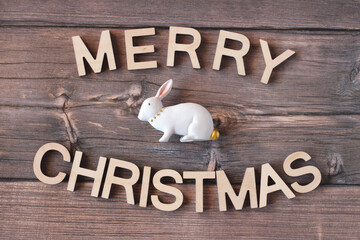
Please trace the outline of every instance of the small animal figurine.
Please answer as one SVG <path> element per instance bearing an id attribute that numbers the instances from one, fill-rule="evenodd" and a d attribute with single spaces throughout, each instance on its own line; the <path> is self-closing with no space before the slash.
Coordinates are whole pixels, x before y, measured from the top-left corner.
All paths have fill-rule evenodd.
<path id="1" fill-rule="evenodd" d="M 182 135 L 180 141 L 183 142 L 202 141 L 218 139 L 220 135 L 218 130 L 214 129 L 212 117 L 206 108 L 198 104 L 192 103 L 184 103 L 163 108 L 162 99 L 168 95 L 172 88 L 173 82 L 171 78 L 161 86 L 157 92 L 156 96 L 148 98 L 142 103 L 138 117 L 142 121 L 148 121 L 154 128 L 163 132 L 163 136 L 159 140 L 159 142 L 168 142 L 170 137 L 174 134 Z"/>

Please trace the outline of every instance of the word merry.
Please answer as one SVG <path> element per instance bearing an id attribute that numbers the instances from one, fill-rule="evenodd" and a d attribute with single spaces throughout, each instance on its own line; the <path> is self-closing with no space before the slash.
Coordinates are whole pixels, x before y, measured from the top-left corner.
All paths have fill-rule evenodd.
<path id="1" fill-rule="evenodd" d="M 79 35 L 72 37 L 73 44 L 79 76 L 86 75 L 84 60 L 85 58 L 95 73 L 101 72 L 104 58 L 106 53 L 107 60 L 110 70 L 116 70 L 116 64 L 111 39 L 110 30 L 102 31 L 100 39 L 96 58 L 94 59 Z M 220 30 L 212 69 L 219 70 L 223 56 L 233 57 L 236 62 L 238 74 L 244 76 L 246 75 L 243 57 L 247 54 L 250 48 L 250 40 L 244 35 L 228 31 Z M 172 67 L 174 66 L 175 51 L 186 52 L 190 57 L 193 68 L 200 69 L 200 65 L 196 51 L 200 45 L 201 41 L 201 36 L 197 29 L 181 27 L 169 27 L 169 34 L 167 60 L 167 66 Z M 157 68 L 157 61 L 151 61 L 135 62 L 135 54 L 153 53 L 155 50 L 154 45 L 138 46 L 133 46 L 133 38 L 138 37 L 155 35 L 155 28 L 144 28 L 142 29 L 125 30 L 125 39 L 127 63 L 128 70 Z M 273 69 L 294 54 L 295 52 L 289 49 L 273 59 L 270 52 L 268 43 L 260 38 L 260 43 L 266 66 L 260 82 L 267 84 Z M 242 48 L 238 50 L 231 49 L 225 47 L 225 41 L 228 39 L 241 42 Z M 176 42 L 177 35 L 187 35 L 192 36 L 193 42 L 189 44 L 182 44 Z"/>
<path id="2" fill-rule="evenodd" d="M 216 179 L 217 185 L 219 204 L 219 211 L 227 211 L 226 196 L 227 194 L 236 210 L 242 210 L 247 193 L 249 193 L 250 203 L 251 208 L 265 207 L 267 204 L 267 194 L 281 190 L 289 200 L 295 197 L 293 192 L 275 171 L 268 162 L 261 166 L 260 198 L 258 207 L 257 193 L 254 168 L 246 168 L 239 194 L 237 195 L 231 185 L 224 171 L 184 171 L 182 176 L 176 170 L 166 169 L 160 170 L 155 173 L 152 180 L 153 186 L 160 191 L 174 196 L 176 200 L 172 203 L 164 203 L 160 201 L 158 195 L 150 195 L 151 202 L 157 209 L 165 211 L 173 211 L 179 208 L 183 202 L 183 194 L 178 188 L 161 183 L 161 178 L 168 177 L 173 178 L 177 184 L 183 183 L 183 179 L 194 179 L 196 191 L 196 212 L 203 212 L 203 183 L 205 179 Z M 78 175 L 89 177 L 94 179 L 91 196 L 98 197 L 104 173 L 106 175 L 101 198 L 109 198 L 111 188 L 113 184 L 124 186 L 128 205 L 129 204 L 135 205 L 133 190 L 133 185 L 138 182 L 140 175 L 140 170 L 136 165 L 130 162 L 112 158 L 110 158 L 107 173 L 103 172 L 108 159 L 104 157 L 100 157 L 96 171 L 80 167 L 82 156 L 82 152 L 76 150 L 71 170 L 67 190 L 74 191 Z M 321 183 L 321 174 L 317 167 L 311 166 L 307 166 L 295 169 L 291 167 L 292 162 L 298 159 L 308 161 L 312 158 L 305 152 L 296 152 L 291 154 L 284 160 L 283 169 L 288 176 L 295 177 L 301 176 L 307 174 L 313 174 L 313 181 L 306 185 L 300 185 L 296 182 L 291 184 L 292 189 L 299 193 L 306 193 L 315 189 Z M 33 169 L 36 176 L 40 181 L 49 184 L 57 184 L 63 181 L 66 175 L 65 173 L 61 172 L 55 177 L 46 176 L 41 170 L 41 162 L 46 152 L 53 150 L 57 151 L 61 153 L 65 162 L 71 162 L 70 152 L 63 146 L 56 143 L 47 143 L 38 150 L 35 156 L 33 164 Z M 143 173 L 139 205 L 141 207 L 146 207 L 147 205 L 151 171 L 151 167 L 145 166 L 143 169 Z M 131 171 L 132 174 L 130 178 L 123 178 L 115 175 L 115 168 L 122 168 Z M 268 186 L 268 181 L 269 177 L 273 180 L 274 184 Z"/>

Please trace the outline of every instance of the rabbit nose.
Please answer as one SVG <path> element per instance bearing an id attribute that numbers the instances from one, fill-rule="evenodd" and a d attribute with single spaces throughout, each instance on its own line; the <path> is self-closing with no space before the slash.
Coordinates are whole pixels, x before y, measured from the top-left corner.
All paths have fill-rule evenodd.
<path id="1" fill-rule="evenodd" d="M 138 118 L 139 120 L 144 121 L 145 121 L 143 116 L 142 116 L 140 112 L 139 111 Z"/>

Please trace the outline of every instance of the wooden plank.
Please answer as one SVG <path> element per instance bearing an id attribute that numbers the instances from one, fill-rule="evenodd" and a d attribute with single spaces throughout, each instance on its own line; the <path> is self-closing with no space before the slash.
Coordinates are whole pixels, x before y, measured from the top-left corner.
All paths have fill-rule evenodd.
<path id="1" fill-rule="evenodd" d="M 174 212 L 163 212 L 156 209 L 150 204 L 147 208 L 138 207 L 138 201 L 135 206 L 127 204 L 124 191 L 121 187 L 113 187 L 113 196 L 109 199 L 94 198 L 90 196 L 92 183 L 83 183 L 78 185 L 78 189 L 75 193 L 66 191 L 66 183 L 52 186 L 36 182 L 2 182 L 0 186 L 0 222 L 0 230 L 3 238 L 26 239 L 29 235 L 34 238 L 59 239 L 69 238 L 74 239 L 94 238 L 99 239 L 111 239 L 115 238 L 132 239 L 146 238 L 157 239 L 168 239 L 174 236 L 179 239 L 218 239 L 223 237 L 241 239 L 359 239 L 360 231 L 360 190 L 359 186 L 347 187 L 320 187 L 307 194 L 297 195 L 294 199 L 288 200 L 280 191 L 269 195 L 269 205 L 261 209 L 250 209 L 248 202 L 242 211 L 235 211 L 229 203 L 229 212 L 219 212 L 216 185 L 205 185 L 204 192 L 204 213 L 195 213 L 195 184 L 176 185 L 184 194 L 186 201 L 180 209 Z M 167 202 L 174 201 L 167 194 L 159 193 L 161 200 Z M 139 185 L 134 195 L 139 196 Z M 151 190 L 149 194 L 159 194 L 155 191 Z M 234 186 L 237 190 L 240 186 Z"/>
<path id="2" fill-rule="evenodd" d="M 344 2 L 339 0 L 313 1 L 309 0 L 301 1 L 270 1 L 262 0 L 254 2 L 250 0 L 234 1 L 229 0 L 221 1 L 195 1 L 187 0 L 179 2 L 149 1 L 143 0 L 134 2 L 128 1 L 117 2 L 113 0 L 101 1 L 89 1 L 81 0 L 75 2 L 51 1 L 38 1 L 30 3 L 26 1 L 9 1 L 0 3 L 1 10 L 0 21 L 2 25 L 35 25 L 68 26 L 109 26 L 114 27 L 125 26 L 129 27 L 138 26 L 164 26 L 175 25 L 212 28 L 216 27 L 227 28 L 280 28 L 284 29 L 293 28 L 352 29 L 359 29 L 360 25 L 358 20 L 360 16 L 358 11 L 360 4 L 358 0 L 353 0 Z"/>
<path id="3" fill-rule="evenodd" d="M 0 178 L 20 178 L 35 179 L 32 169 L 33 159 L 38 148 L 45 143 L 53 141 L 61 143 L 68 147 L 72 153 L 76 150 L 84 151 L 84 166 L 95 170 L 100 156 L 111 157 L 133 162 L 141 168 L 145 166 L 150 166 L 157 170 L 170 168 L 180 172 L 185 171 L 216 169 L 224 169 L 232 182 L 237 183 L 241 182 L 246 167 L 255 167 L 258 176 L 261 164 L 269 162 L 289 184 L 296 179 L 287 177 L 282 168 L 283 161 L 290 154 L 297 151 L 306 151 L 313 159 L 308 163 L 318 167 L 323 174 L 323 184 L 360 184 L 359 162 L 357 157 L 360 153 L 359 129 L 360 121 L 360 115 L 310 116 L 243 116 L 233 110 L 230 115 L 227 109 L 210 108 L 221 134 L 220 139 L 213 142 L 179 143 L 179 137 L 175 136 L 170 139 L 170 143 L 157 143 L 162 133 L 152 128 L 148 123 L 141 122 L 134 114 L 117 106 L 113 107 L 95 106 L 68 109 L 64 111 L 60 110 L 43 108 L 22 108 L 4 107 L 0 108 L 0 123 L 5 126 L 1 131 L 1 139 L 0 143 L 1 155 L 0 168 L 4 170 Z M 54 175 L 60 170 L 70 173 L 71 164 L 62 162 L 58 155 L 48 157 L 43 167 L 50 174 Z M 299 182 L 308 182 L 310 178 L 302 177 Z"/>
<path id="4" fill-rule="evenodd" d="M 155 69 L 127 71 L 123 29 L 110 29 L 111 32 L 118 69 L 113 71 L 106 70 L 98 75 L 88 70 L 88 75 L 78 78 L 71 37 L 80 34 L 93 53 L 96 53 L 100 32 L 104 29 L 66 28 L 11 28 L 3 27 L 0 42 L 0 50 L 5 57 L 0 60 L 0 88 L 9 90 L 0 95 L 0 105 L 24 106 L 60 107 L 64 102 L 64 98 L 69 99 L 67 107 L 83 105 L 102 105 L 121 104 L 133 94 L 133 100 L 140 100 L 155 94 L 157 88 L 169 78 L 174 78 L 174 89 L 165 102 L 171 104 L 182 102 L 197 102 L 208 107 L 219 106 L 235 110 L 241 114 L 275 114 L 279 115 L 298 114 L 360 114 L 360 35 L 347 32 L 266 31 L 234 30 L 247 36 L 251 43 L 251 50 L 245 57 L 246 77 L 238 76 L 234 60 L 225 57 L 220 71 L 212 70 L 214 56 L 219 30 L 201 29 L 202 43 L 198 52 L 201 69 L 197 70 L 192 68 L 189 58 L 186 54 L 176 54 L 175 68 L 166 67 L 168 29 L 156 29 L 156 36 L 137 39 L 136 44 L 145 45 L 155 44 L 156 53 L 139 56 L 139 61 L 157 60 L 159 67 Z M 274 57 L 289 48 L 297 53 L 274 70 L 268 85 L 261 84 L 260 80 L 265 68 L 265 64 L 259 44 L 260 38 L 268 41 Z M 240 48 L 233 42 L 229 42 L 231 48 Z"/>
<path id="5" fill-rule="evenodd" d="M 0 135 L 0 164 L 2 170 L 0 176 L 2 178 L 29 178 L 34 179 L 32 171 L 32 161 L 38 148 L 46 142 L 58 142 L 70 148 L 69 137 L 66 126 L 68 122 L 65 114 L 62 110 L 37 108 L 30 108 L 20 109 L 8 107 L 1 107 L 0 111 L 1 113 L 0 122 L 1 126 Z M 44 171 L 51 176 L 55 176 L 59 170 L 68 170 L 71 165 L 66 165 L 64 162 L 56 160 L 59 155 L 53 153 L 48 156 L 49 161 Z"/>

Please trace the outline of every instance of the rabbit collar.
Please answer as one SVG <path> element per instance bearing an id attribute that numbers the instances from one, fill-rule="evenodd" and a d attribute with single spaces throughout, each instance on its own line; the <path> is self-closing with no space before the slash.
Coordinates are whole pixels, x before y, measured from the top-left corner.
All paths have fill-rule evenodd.
<path id="1" fill-rule="evenodd" d="M 158 118 L 163 111 L 165 107 L 161 107 L 163 108 L 153 117 L 152 117 L 150 121 L 153 122 L 156 118 L 157 116 Z"/>

